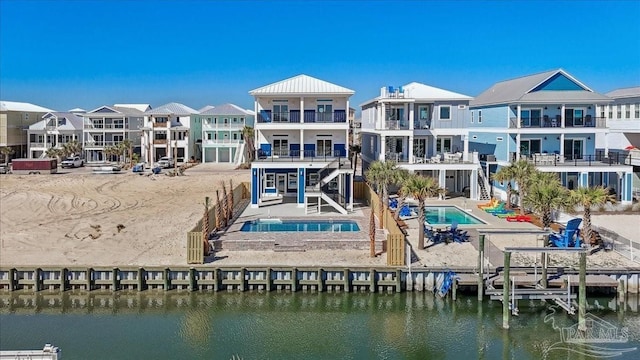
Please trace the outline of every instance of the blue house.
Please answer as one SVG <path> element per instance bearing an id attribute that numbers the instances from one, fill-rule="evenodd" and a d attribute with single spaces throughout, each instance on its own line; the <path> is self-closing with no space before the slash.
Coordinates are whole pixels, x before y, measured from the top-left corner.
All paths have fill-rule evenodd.
<path id="1" fill-rule="evenodd" d="M 347 214 L 353 207 L 353 170 L 348 158 L 349 140 L 349 124 L 347 120 L 347 111 L 349 107 L 349 98 L 354 94 L 353 90 L 305 75 L 300 75 L 258 88 L 249 92 L 254 98 L 256 119 L 254 129 L 256 156 L 252 164 L 251 207 L 257 207 L 284 201 L 294 201 L 304 210 L 321 209 L 324 202 L 343 214 Z"/>
<path id="2" fill-rule="evenodd" d="M 564 186 L 570 188 L 603 185 L 614 189 L 621 202 L 630 204 L 632 197 L 632 167 L 601 152 L 596 152 L 596 135 L 602 135 L 608 131 L 606 119 L 597 115 L 596 108 L 610 103 L 612 99 L 594 91 L 562 69 L 558 69 L 496 83 L 470 102 L 469 151 L 477 151 L 480 155 L 487 178 L 501 167 L 520 159 L 525 159 L 533 163 L 540 171 L 558 173 Z M 504 184 L 493 182 L 493 191 L 504 196 Z"/>

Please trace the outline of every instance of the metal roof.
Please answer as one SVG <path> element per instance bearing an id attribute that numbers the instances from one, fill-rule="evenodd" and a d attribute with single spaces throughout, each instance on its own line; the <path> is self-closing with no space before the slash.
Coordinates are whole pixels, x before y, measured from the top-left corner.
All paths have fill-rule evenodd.
<path id="1" fill-rule="evenodd" d="M 208 110 L 200 112 L 200 115 L 220 115 L 241 116 L 249 116 L 254 114 L 233 104 L 227 104 L 220 105 L 213 107 Z"/>
<path id="2" fill-rule="evenodd" d="M 198 114 L 198 111 L 187 106 L 179 103 L 172 102 L 144 112 L 145 115 L 179 115 L 177 116 L 185 115 Z"/>
<path id="3" fill-rule="evenodd" d="M 612 91 L 608 93 L 606 93 L 606 95 L 612 98 L 619 98 L 636 97 L 640 97 L 640 86 L 636 87 L 633 87 L 617 89 Z"/>
<path id="4" fill-rule="evenodd" d="M 83 130 L 83 119 L 82 117 L 70 112 L 49 112 L 42 116 L 43 120 L 29 126 L 29 130 L 45 130 L 48 122 L 52 119 L 66 119 L 67 121 L 62 125 L 55 127 L 59 130 Z"/>
<path id="5" fill-rule="evenodd" d="M 151 108 L 150 104 L 114 104 L 114 108 L 115 107 L 132 108 L 142 112 L 144 112 L 151 109 Z"/>
<path id="6" fill-rule="evenodd" d="M 447 90 L 427 85 L 417 82 L 412 82 L 402 86 L 404 93 L 404 97 L 400 98 L 391 98 L 394 99 L 400 99 L 438 101 L 451 100 L 472 100 L 472 97 Z M 368 100 L 360 105 L 365 105 L 380 100 L 387 99 L 391 99 L 390 97 L 379 96 L 378 97 Z"/>
<path id="7" fill-rule="evenodd" d="M 144 112 L 136 108 L 129 107 L 115 106 L 115 104 L 112 108 L 125 115 L 130 116 L 140 116 L 140 117 L 144 115 Z"/>
<path id="8" fill-rule="evenodd" d="M 0 101 L 0 111 L 6 111 L 29 112 L 40 112 L 44 113 L 49 112 L 53 112 L 53 110 L 39 106 L 34 104 L 22 102 L 6 101 Z"/>
<path id="9" fill-rule="evenodd" d="M 201 114 L 204 112 L 214 108 L 215 107 L 211 105 L 207 105 L 197 111 Z"/>
<path id="10" fill-rule="evenodd" d="M 355 93 L 353 90 L 306 75 L 303 74 L 264 86 L 250 91 L 249 94 L 254 95 L 284 95 L 288 94 L 292 95 L 303 94 L 329 94 L 352 95 Z"/>
<path id="11" fill-rule="evenodd" d="M 81 108 L 73 108 L 75 109 L 68 110 L 68 112 L 75 113 L 86 113 L 86 110 Z"/>
<path id="12" fill-rule="evenodd" d="M 566 72 L 560 68 L 555 70 L 549 71 L 517 78 L 496 83 L 491 87 L 476 97 L 470 104 L 472 106 L 479 106 L 531 102 L 566 102 L 579 101 L 600 102 L 607 101 L 606 97 L 600 94 L 596 93 Z M 585 91 L 547 91 L 543 90 L 533 92 L 531 91 L 556 74 L 562 74 L 579 86 Z"/>

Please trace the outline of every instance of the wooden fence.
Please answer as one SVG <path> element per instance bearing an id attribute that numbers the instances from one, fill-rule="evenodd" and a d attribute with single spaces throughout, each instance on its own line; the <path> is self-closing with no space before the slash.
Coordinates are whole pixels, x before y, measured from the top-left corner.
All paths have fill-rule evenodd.
<path id="1" fill-rule="evenodd" d="M 356 182 L 354 185 L 354 198 L 365 200 L 371 209 L 378 218 L 378 220 L 388 232 L 386 239 L 387 261 L 387 266 L 401 266 L 405 265 L 405 246 L 406 236 L 400 225 L 395 219 L 395 214 L 387 207 L 383 213 L 382 219 L 379 218 L 380 210 L 380 198 L 370 186 L 365 182 Z"/>
<path id="2" fill-rule="evenodd" d="M 203 224 L 202 218 L 200 218 L 192 230 L 187 233 L 187 264 L 204 264 L 204 251 L 203 244 L 204 244 L 202 228 Z M 234 211 L 239 211 L 242 209 L 237 209 L 238 204 L 244 201 L 250 197 L 250 185 L 247 181 L 239 184 L 233 189 Z M 217 208 L 221 204 L 216 204 L 208 210 L 208 217 L 209 229 L 215 229 Z"/>

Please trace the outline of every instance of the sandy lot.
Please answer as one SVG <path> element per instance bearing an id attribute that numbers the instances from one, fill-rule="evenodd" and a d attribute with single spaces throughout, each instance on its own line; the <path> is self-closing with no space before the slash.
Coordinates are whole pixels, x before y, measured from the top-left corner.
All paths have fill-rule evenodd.
<path id="1" fill-rule="evenodd" d="M 204 210 L 204 199 L 207 195 L 215 199 L 215 189 L 220 187 L 223 179 L 228 186 L 229 179 L 233 179 L 235 185 L 250 179 L 248 170 L 235 170 L 227 165 L 211 166 L 207 164 L 188 169 L 184 177 L 171 177 L 163 175 L 143 176 L 129 172 L 115 175 L 94 175 L 87 169 L 64 170 L 64 174 L 31 176 L 3 175 L 0 179 L 0 265 L 153 265 L 186 264 L 186 234 L 200 218 Z"/>
<path id="2" fill-rule="evenodd" d="M 250 180 L 249 170 L 235 170 L 230 165 L 202 164 L 186 171 L 184 177 L 142 176 L 128 172 L 116 175 L 92 175 L 90 169 L 65 170 L 62 174 L 31 176 L 5 175 L 0 176 L 0 266 L 62 265 L 67 266 L 125 266 L 186 265 L 186 232 L 192 229 L 203 213 L 204 196 L 210 196 L 215 202 L 215 190 L 221 188 L 221 180 L 227 183 L 231 179 L 237 184 Z M 297 266 L 386 266 L 386 253 L 371 259 L 368 251 L 315 250 L 303 252 L 245 251 L 223 251 L 216 253 L 216 260 L 210 265 L 223 266 L 266 266 L 270 265 Z M 476 266 L 477 250 L 472 243 L 438 245 L 417 251 L 417 219 L 409 222 L 409 241 L 414 248 L 413 266 Z M 622 234 L 635 237 L 640 215 L 627 216 L 600 216 L 593 220 L 595 224 L 618 230 Z M 601 252 L 589 257 L 589 266 L 638 266 L 618 254 Z M 509 246 L 537 246 L 523 242 L 523 236 L 492 236 L 491 241 L 499 250 Z M 490 224 L 484 227 L 532 229 L 530 224 L 508 223 L 479 212 L 474 215 L 489 219 Z M 514 264 L 533 265 L 533 259 L 527 256 L 513 255 Z M 559 256 L 556 261 L 569 265 L 577 262 L 577 257 Z"/>

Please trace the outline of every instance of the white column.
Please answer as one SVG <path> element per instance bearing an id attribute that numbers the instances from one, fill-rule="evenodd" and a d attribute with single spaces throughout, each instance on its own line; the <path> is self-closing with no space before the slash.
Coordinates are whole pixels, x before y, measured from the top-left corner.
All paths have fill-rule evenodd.
<path id="1" fill-rule="evenodd" d="M 565 138 L 565 134 L 561 132 L 560 137 L 560 162 L 564 162 L 565 156 L 564 142 Z"/>
<path id="2" fill-rule="evenodd" d="M 386 152 L 386 138 L 384 135 L 380 135 L 380 150 L 379 159 L 380 161 L 384 161 L 385 160 Z"/>
<path id="3" fill-rule="evenodd" d="M 465 162 L 469 161 L 469 136 L 470 135 L 466 134 L 464 135 L 463 136 L 463 159 Z"/>
<path id="4" fill-rule="evenodd" d="M 604 144 L 605 142 L 604 149 L 604 156 L 608 157 L 608 155 L 607 155 L 609 151 L 609 146 L 608 142 L 609 142 L 608 132 L 606 133 L 604 133 Z"/>
<path id="5" fill-rule="evenodd" d="M 381 104 L 381 115 L 379 119 L 380 123 L 379 123 L 380 125 L 376 128 L 379 129 L 386 129 L 386 106 L 384 102 L 382 103 Z"/>
<path id="6" fill-rule="evenodd" d="M 470 189 L 470 199 L 473 200 L 479 200 L 478 187 L 478 169 L 475 169 L 470 172 L 470 185 L 469 183 Z"/>
<path id="7" fill-rule="evenodd" d="M 561 128 L 565 128 L 565 104 L 562 104 L 561 107 Z"/>
<path id="8" fill-rule="evenodd" d="M 304 123 L 304 97 L 301 97 L 300 100 L 300 123 Z M 301 139 L 302 141 L 302 138 Z M 301 144 L 302 146 L 302 143 Z"/>
<path id="9" fill-rule="evenodd" d="M 304 159 L 304 129 L 300 129 L 300 152 L 299 157 L 301 160 Z"/>
<path id="10" fill-rule="evenodd" d="M 410 135 L 408 138 L 408 159 L 410 163 L 414 163 L 415 162 L 414 157 L 414 149 L 413 142 L 414 144 L 414 139 L 413 135 Z"/>
<path id="11" fill-rule="evenodd" d="M 517 105 L 516 114 L 516 122 L 517 128 L 521 128 L 521 105 L 519 104 Z"/>
<path id="12" fill-rule="evenodd" d="M 521 134 L 517 133 L 519 134 L 516 134 L 516 156 L 515 161 L 519 161 L 520 159 L 520 150 Z"/>
<path id="13" fill-rule="evenodd" d="M 433 155 L 437 154 L 438 151 L 437 146 L 437 138 L 438 136 L 434 134 L 433 137 L 433 142 L 432 147 L 433 151 Z"/>
<path id="14" fill-rule="evenodd" d="M 440 169 L 439 172 L 439 187 L 446 189 L 446 170 L 442 169 Z M 441 200 L 445 199 L 441 196 L 440 199 Z"/>
<path id="15" fill-rule="evenodd" d="M 409 124 L 409 128 L 410 130 L 414 130 L 414 122 L 415 114 L 414 116 L 415 109 L 415 105 L 414 103 L 410 103 L 409 106 L 409 120 L 408 118 Z"/>

